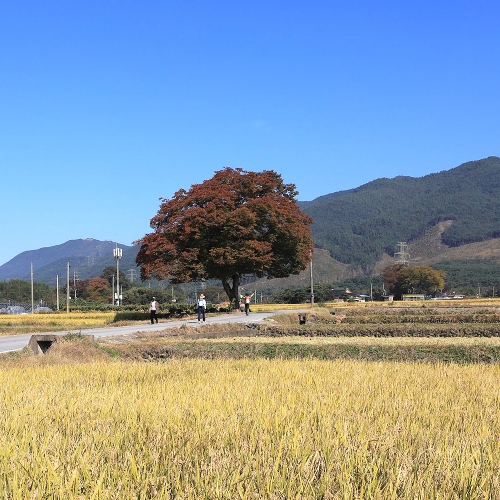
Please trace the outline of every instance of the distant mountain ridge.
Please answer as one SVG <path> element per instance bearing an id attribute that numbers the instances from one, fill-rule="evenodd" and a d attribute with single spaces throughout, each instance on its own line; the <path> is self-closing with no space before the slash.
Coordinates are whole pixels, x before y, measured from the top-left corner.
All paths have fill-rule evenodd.
<path id="1" fill-rule="evenodd" d="M 349 266 L 361 273 L 372 273 L 377 263 L 385 254 L 393 255 L 398 241 L 409 242 L 419 239 L 428 231 L 442 221 L 451 221 L 441 232 L 441 243 L 449 248 L 500 237 L 500 157 L 490 157 L 485 159 L 465 163 L 453 169 L 417 178 L 400 176 L 393 179 L 378 179 L 352 190 L 319 197 L 311 202 L 300 203 L 302 210 L 313 218 L 312 234 L 315 245 L 328 251 L 333 259 Z"/>
<path id="2" fill-rule="evenodd" d="M 31 262 L 33 265 L 35 281 L 45 282 L 52 284 L 56 284 L 56 276 L 64 280 L 67 274 L 67 263 L 70 263 L 70 273 L 72 278 L 76 275 L 79 279 L 84 279 L 99 276 L 104 268 L 110 266 L 117 266 L 113 254 L 113 249 L 117 246 L 116 242 L 99 240 L 88 238 L 68 241 L 62 244 L 23 252 L 0 267 L 0 280 L 17 279 L 30 280 Z M 139 247 L 117 244 L 122 250 L 123 255 L 119 265 L 121 270 L 127 274 L 128 269 L 133 269 L 137 277 L 139 271 L 134 261 Z"/>
<path id="3" fill-rule="evenodd" d="M 316 282 L 335 282 L 361 275 L 372 276 L 379 274 L 384 267 L 395 262 L 394 257 L 398 242 L 407 242 L 410 247 L 410 263 L 421 265 L 437 265 L 447 262 L 458 262 L 459 267 L 463 267 L 463 262 L 480 259 L 500 263 L 500 158 L 492 156 L 482 160 L 467 162 L 453 169 L 417 178 L 399 176 L 393 179 L 380 178 L 356 188 L 320 196 L 313 201 L 299 202 L 301 209 L 313 218 L 312 233 L 316 248 L 314 272 Z M 116 242 L 88 239 L 70 240 L 63 244 L 22 253 L 0 267 L 0 280 L 15 278 L 30 280 L 30 265 L 33 261 L 35 280 L 55 284 L 56 275 L 65 277 L 67 261 L 71 266 L 71 276 L 77 272 L 80 279 L 100 275 L 105 267 L 117 264 L 112 255 Z M 119 244 L 123 251 L 120 269 L 126 273 L 130 270 L 139 276 L 139 270 L 134 263 L 138 247 Z M 304 286 L 308 280 L 307 271 L 298 276 L 268 281 L 269 286 Z"/>

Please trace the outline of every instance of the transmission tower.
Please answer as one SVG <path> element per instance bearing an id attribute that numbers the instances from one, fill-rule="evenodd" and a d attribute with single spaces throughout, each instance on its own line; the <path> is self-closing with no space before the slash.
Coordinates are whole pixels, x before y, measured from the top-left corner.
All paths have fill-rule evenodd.
<path id="1" fill-rule="evenodd" d="M 137 275 L 137 273 L 135 269 L 132 268 L 127 271 L 129 281 L 132 283 L 134 282 Z"/>
<path id="2" fill-rule="evenodd" d="M 408 249 L 408 244 L 405 242 L 398 242 L 397 246 L 398 244 L 399 251 L 395 253 L 395 257 L 397 265 L 398 264 L 409 265 L 409 261 L 410 257 Z"/>

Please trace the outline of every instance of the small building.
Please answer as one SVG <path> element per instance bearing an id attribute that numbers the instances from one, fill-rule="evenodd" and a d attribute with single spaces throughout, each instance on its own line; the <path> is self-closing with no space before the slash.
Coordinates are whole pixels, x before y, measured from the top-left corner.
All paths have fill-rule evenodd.
<path id="1" fill-rule="evenodd" d="M 342 295 L 346 295 L 350 297 L 354 295 L 352 291 L 348 288 L 344 288 L 346 289 L 331 289 L 334 299 L 338 299 L 341 298 Z"/>
<path id="2" fill-rule="evenodd" d="M 402 300 L 405 301 L 421 301 L 425 300 L 425 295 L 423 294 L 403 294 L 402 296 Z"/>

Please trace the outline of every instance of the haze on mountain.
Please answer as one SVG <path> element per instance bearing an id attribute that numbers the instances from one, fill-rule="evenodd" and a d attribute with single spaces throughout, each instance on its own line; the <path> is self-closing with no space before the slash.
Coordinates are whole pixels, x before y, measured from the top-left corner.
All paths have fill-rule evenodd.
<path id="1" fill-rule="evenodd" d="M 399 242 L 406 242 L 409 247 L 411 265 L 430 265 L 443 269 L 452 276 L 458 272 L 471 274 L 470 280 L 474 280 L 474 269 L 486 263 L 496 269 L 500 261 L 500 158 L 492 156 L 481 160 L 468 162 L 453 169 L 417 178 L 401 176 L 392 179 L 380 178 L 354 189 L 328 194 L 308 202 L 299 202 L 303 211 L 313 217 L 312 231 L 316 249 L 313 268 L 314 280 L 318 283 L 333 283 L 357 276 L 375 276 L 380 274 L 383 268 L 395 262 L 394 256 Z M 114 242 L 89 239 L 69 241 L 61 245 L 24 252 L 0 267 L 0 280 L 15 278 L 30 279 L 30 262 L 34 265 L 35 280 L 55 284 L 55 275 L 66 276 L 66 267 L 68 260 L 81 279 L 100 275 L 105 266 L 116 265 L 113 256 Z M 262 287 L 271 288 L 308 285 L 307 269 L 295 277 L 262 281 Z M 118 244 L 124 250 L 120 270 L 139 273 L 135 265 L 136 247 Z"/>

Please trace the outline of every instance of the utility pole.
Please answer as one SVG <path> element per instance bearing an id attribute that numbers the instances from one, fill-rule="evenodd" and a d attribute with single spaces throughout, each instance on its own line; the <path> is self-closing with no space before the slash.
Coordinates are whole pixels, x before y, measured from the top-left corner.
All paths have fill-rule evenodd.
<path id="1" fill-rule="evenodd" d="M 58 312 L 59 310 L 59 277 L 60 276 L 56 275 L 56 305 Z"/>
<path id="2" fill-rule="evenodd" d="M 70 293 L 70 264 L 71 263 L 67 262 L 67 284 L 66 303 L 66 312 L 69 313 L 69 309 Z"/>
<path id="3" fill-rule="evenodd" d="M 119 274 L 119 262 L 122 257 L 122 249 L 118 247 L 116 243 L 116 247 L 113 251 L 114 257 L 116 259 L 117 265 L 117 300 L 116 305 L 119 306 L 120 304 L 120 295 Z"/>
<path id="4" fill-rule="evenodd" d="M 310 258 L 310 297 L 311 307 L 315 306 L 314 305 L 314 297 L 313 278 L 313 264 L 312 253 L 311 251 Z"/>
<path id="5" fill-rule="evenodd" d="M 74 287 L 74 298 L 76 302 L 77 297 L 77 293 L 76 286 L 77 274 L 75 270 L 74 273 L 73 281 Z"/>
<path id="6" fill-rule="evenodd" d="M 33 263 L 31 263 L 31 269 L 30 273 L 31 277 L 31 312 L 33 315 L 34 311 L 34 295 L 33 280 L 34 276 L 33 275 Z"/>

